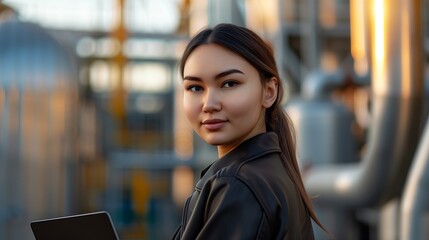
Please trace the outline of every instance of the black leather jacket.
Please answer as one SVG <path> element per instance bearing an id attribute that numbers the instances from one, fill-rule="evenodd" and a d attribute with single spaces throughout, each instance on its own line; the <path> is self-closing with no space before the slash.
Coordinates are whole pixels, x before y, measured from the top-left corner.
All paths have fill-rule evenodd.
<path id="1" fill-rule="evenodd" d="M 247 140 L 203 171 L 202 176 L 196 185 L 194 192 L 186 201 L 181 224 L 172 239 L 194 240 L 199 239 L 205 240 L 214 239 L 219 240 L 242 239 L 314 239 L 312 226 L 308 212 L 299 194 L 292 181 L 286 172 L 280 156 L 281 153 L 277 135 L 272 132 L 261 134 Z"/>

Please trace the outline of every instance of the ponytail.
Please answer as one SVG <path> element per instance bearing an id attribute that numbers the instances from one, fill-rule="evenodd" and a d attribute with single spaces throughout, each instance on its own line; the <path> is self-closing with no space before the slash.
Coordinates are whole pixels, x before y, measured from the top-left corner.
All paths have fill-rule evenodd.
<path id="1" fill-rule="evenodd" d="M 282 89 L 280 85 L 279 90 L 279 96 L 277 100 L 271 108 L 266 110 L 266 125 L 267 131 L 273 131 L 278 135 L 279 143 L 282 153 L 281 157 L 284 167 L 294 183 L 311 217 L 317 225 L 325 231 L 330 237 L 334 238 L 330 232 L 323 226 L 317 217 L 311 200 L 306 191 L 301 176 L 296 154 L 296 144 L 295 133 L 292 122 L 287 114 L 280 104 Z"/>

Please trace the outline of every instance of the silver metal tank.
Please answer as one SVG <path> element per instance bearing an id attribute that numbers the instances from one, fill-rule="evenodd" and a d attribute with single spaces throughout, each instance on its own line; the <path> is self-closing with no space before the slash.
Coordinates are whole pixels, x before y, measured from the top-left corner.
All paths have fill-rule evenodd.
<path id="1" fill-rule="evenodd" d="M 286 110 L 290 117 L 294 125 L 297 136 L 297 151 L 299 162 L 301 168 L 306 166 L 333 163 L 341 163 L 357 161 L 358 157 L 358 149 L 357 144 L 352 132 L 353 120 L 353 114 L 341 104 L 330 101 L 326 99 L 320 99 L 318 100 L 304 101 L 294 100 L 290 101 L 286 107 Z"/>
<path id="2" fill-rule="evenodd" d="M 28 221 L 35 219 L 63 214 L 70 206 L 70 193 L 71 189 L 70 174 L 70 168 L 75 162 L 76 153 L 77 83 L 77 75 L 72 60 L 61 45 L 43 29 L 36 24 L 14 20 L 7 20 L 0 23 L 0 207 L 0 239 L 32 239 Z"/>

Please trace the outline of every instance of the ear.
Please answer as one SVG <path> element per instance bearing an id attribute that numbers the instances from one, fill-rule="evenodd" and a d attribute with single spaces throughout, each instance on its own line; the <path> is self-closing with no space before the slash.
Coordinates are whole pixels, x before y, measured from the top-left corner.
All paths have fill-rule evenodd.
<path id="1" fill-rule="evenodd" d="M 278 92 L 278 79 L 275 77 L 273 77 L 269 79 L 264 85 L 263 103 L 263 107 L 268 108 L 269 108 L 273 105 L 277 98 Z"/>

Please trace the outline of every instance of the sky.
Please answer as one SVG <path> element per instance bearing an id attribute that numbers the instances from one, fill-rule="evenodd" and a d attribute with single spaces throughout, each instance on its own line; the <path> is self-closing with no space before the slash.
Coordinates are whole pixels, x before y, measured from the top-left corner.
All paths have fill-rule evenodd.
<path id="1" fill-rule="evenodd" d="M 108 31 L 113 29 L 116 25 L 118 16 L 117 9 L 118 0 L 16 0 L 4 0 L 3 3 L 12 7 L 18 11 L 21 19 L 38 23 L 49 28 L 67 29 L 74 30 L 95 30 Z M 176 29 L 179 22 L 179 8 L 180 0 L 125 0 L 126 18 L 126 22 L 127 26 L 130 31 L 143 32 L 170 33 Z"/>

